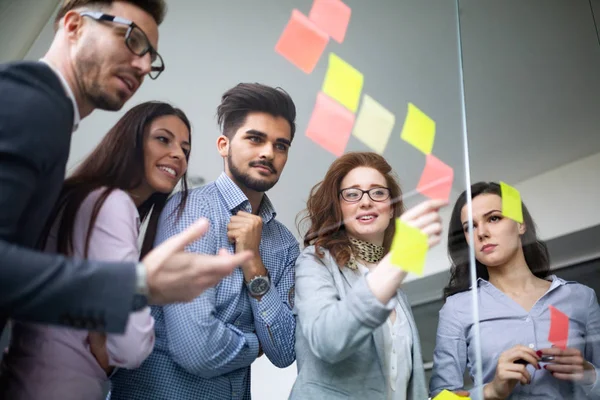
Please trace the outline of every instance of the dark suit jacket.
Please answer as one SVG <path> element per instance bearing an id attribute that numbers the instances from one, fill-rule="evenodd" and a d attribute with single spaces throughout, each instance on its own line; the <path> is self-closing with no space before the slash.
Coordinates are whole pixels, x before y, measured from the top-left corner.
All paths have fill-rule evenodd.
<path id="1" fill-rule="evenodd" d="M 69 259 L 59 255 L 43 253 L 34 250 L 59 194 L 64 178 L 73 125 L 73 105 L 56 74 L 42 62 L 17 62 L 0 66 L 0 336 L 7 318 L 111 332 L 123 332 L 133 303 L 135 287 L 135 263 L 104 263 Z"/>

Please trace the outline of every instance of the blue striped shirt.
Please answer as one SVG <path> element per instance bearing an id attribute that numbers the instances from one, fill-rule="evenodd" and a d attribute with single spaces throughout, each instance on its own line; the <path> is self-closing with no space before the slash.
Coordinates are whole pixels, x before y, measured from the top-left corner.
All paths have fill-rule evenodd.
<path id="1" fill-rule="evenodd" d="M 292 313 L 294 285 L 294 265 L 299 253 L 299 244 L 289 230 L 275 219 L 276 213 L 269 199 L 264 195 L 259 212 L 263 222 L 260 250 L 261 258 L 271 278 L 271 288 L 259 301 L 249 295 L 245 286 L 242 270 L 238 268 L 215 287 L 208 290 L 191 303 L 152 307 L 152 314 L 155 319 L 156 341 L 154 351 L 138 370 L 119 370 L 112 379 L 112 400 L 189 399 L 250 399 L 250 366 L 257 357 L 260 343 L 265 354 L 274 365 L 281 368 L 289 366 L 295 359 L 295 320 Z M 251 212 L 250 202 L 237 185 L 224 173 L 214 182 L 190 191 L 186 208 L 180 219 L 176 221 L 176 207 L 179 202 L 178 195 L 169 201 L 160 218 L 156 242 L 160 243 L 183 230 L 200 217 L 207 217 L 210 222 L 209 231 L 205 237 L 189 246 L 188 251 L 215 255 L 221 247 L 233 251 L 233 245 L 228 241 L 227 228 L 230 218 L 240 210 Z"/>
<path id="2" fill-rule="evenodd" d="M 518 344 L 537 350 L 551 347 L 548 337 L 550 326 L 550 304 L 569 316 L 569 333 L 567 347 L 579 349 L 584 358 L 598 369 L 600 365 L 600 307 L 593 289 L 575 282 L 564 280 L 553 275 L 547 278 L 552 281 L 548 291 L 537 301 L 529 312 L 486 280 L 478 279 L 479 326 L 481 345 L 483 384 L 493 381 L 500 354 Z M 477 350 L 473 344 L 474 333 L 470 290 L 449 297 L 440 312 L 434 356 L 433 374 L 430 383 L 430 393 L 433 397 L 444 389 L 459 390 L 463 387 L 463 375 L 467 367 L 473 380 L 476 371 L 475 358 Z M 521 399 L 600 399 L 600 375 L 593 385 L 583 385 L 554 378 L 541 364 L 542 370 L 536 370 L 531 364 L 526 367 L 532 378 L 529 385 L 517 384 L 508 398 L 512 400 Z M 480 399 L 473 388 L 470 398 L 474 400 Z"/>

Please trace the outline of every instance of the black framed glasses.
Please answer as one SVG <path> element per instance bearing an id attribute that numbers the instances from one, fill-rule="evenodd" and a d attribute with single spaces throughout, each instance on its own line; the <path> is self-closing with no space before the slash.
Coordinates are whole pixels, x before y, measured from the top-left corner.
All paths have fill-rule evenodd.
<path id="1" fill-rule="evenodd" d="M 389 188 L 383 187 L 376 187 L 368 190 L 364 190 L 357 188 L 350 188 L 342 189 L 339 193 L 343 199 L 347 202 L 352 203 L 359 202 L 363 197 L 366 192 L 372 201 L 378 202 L 382 202 L 390 198 L 390 192 Z"/>
<path id="2" fill-rule="evenodd" d="M 154 49 L 146 35 L 141 28 L 131 21 L 126 19 L 98 12 L 90 11 L 80 12 L 80 16 L 86 16 L 98 21 L 106 21 L 128 26 L 128 28 L 124 36 L 126 45 L 130 51 L 136 55 L 141 57 L 148 53 L 151 55 L 151 70 L 149 74 L 150 78 L 154 80 L 164 71 L 165 67 L 163 60 L 159 53 Z"/>

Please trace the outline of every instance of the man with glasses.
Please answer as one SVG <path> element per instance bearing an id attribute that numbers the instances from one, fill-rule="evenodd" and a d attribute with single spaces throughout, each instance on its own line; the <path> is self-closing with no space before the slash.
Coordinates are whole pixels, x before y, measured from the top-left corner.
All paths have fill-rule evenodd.
<path id="1" fill-rule="evenodd" d="M 41 62 L 15 62 L 0 66 L 0 334 L 7 318 L 109 332 L 123 332 L 130 312 L 144 307 L 148 301 L 158 304 L 189 301 L 230 273 L 236 266 L 252 257 L 252 253 L 209 255 L 197 255 L 183 252 L 184 246 L 203 236 L 208 228 L 207 220 L 199 221 L 188 230 L 152 251 L 139 263 L 105 263 L 77 260 L 36 251 L 41 233 L 55 204 L 63 182 L 72 132 L 76 130 L 79 122 L 95 109 L 118 111 L 133 95 L 147 74 L 155 80 L 165 68 L 157 49 L 158 27 L 165 15 L 164 0 L 113 1 L 109 0 L 64 0 L 55 21 L 55 37 L 49 50 Z"/>

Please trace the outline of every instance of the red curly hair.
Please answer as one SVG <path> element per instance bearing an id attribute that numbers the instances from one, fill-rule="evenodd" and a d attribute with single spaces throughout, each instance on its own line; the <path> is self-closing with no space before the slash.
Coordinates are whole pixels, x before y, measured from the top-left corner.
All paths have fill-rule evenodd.
<path id="1" fill-rule="evenodd" d="M 399 217 L 404 211 L 404 205 L 402 199 L 402 192 L 390 165 L 381 155 L 373 152 L 350 152 L 335 160 L 329 168 L 323 180 L 314 186 L 311 190 L 304 214 L 299 225 L 306 222 L 309 226 L 304 237 L 304 246 L 314 245 L 318 256 L 323 257 L 322 249 L 328 249 L 341 269 L 350 259 L 351 251 L 350 243 L 344 226 L 339 194 L 341 182 L 348 173 L 358 167 L 367 167 L 375 169 L 383 175 L 386 180 L 392 202 L 394 217 Z M 395 231 L 395 224 L 391 222 L 385 232 L 383 245 L 386 253 L 389 251 Z"/>

